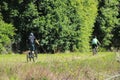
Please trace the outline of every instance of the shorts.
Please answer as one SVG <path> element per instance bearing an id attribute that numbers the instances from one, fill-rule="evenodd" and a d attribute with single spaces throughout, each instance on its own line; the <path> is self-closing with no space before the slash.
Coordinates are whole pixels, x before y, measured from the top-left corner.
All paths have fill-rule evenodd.
<path id="1" fill-rule="evenodd" d="M 35 44 L 30 44 L 30 51 L 35 51 Z"/>
<path id="2" fill-rule="evenodd" d="M 92 44 L 92 49 L 93 49 L 97 47 L 97 44 Z"/>

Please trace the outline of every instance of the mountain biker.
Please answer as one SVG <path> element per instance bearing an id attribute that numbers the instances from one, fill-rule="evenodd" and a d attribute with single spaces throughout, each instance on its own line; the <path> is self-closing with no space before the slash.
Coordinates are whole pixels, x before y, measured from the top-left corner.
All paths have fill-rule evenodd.
<path id="1" fill-rule="evenodd" d="M 39 43 L 33 33 L 31 32 L 29 36 L 29 40 L 30 50 L 33 54 L 35 50 L 35 41 L 39 46 Z"/>
<path id="2" fill-rule="evenodd" d="M 92 49 L 94 50 L 95 49 L 97 53 L 97 51 L 98 45 L 101 45 L 99 41 L 95 35 L 92 40 Z M 94 51 L 93 54 L 94 56 Z"/>

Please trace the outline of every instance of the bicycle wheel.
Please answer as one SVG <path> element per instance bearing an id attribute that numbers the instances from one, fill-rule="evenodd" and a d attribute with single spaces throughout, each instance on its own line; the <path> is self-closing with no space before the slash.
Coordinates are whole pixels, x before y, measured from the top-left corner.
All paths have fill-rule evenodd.
<path id="1" fill-rule="evenodd" d="M 36 58 L 37 60 L 38 56 L 38 53 L 39 52 L 35 51 L 34 55 Z"/>
<path id="2" fill-rule="evenodd" d="M 34 62 L 35 62 L 34 57 L 34 52 L 33 54 L 31 50 L 27 55 L 27 62 L 31 61 L 32 59 L 33 61 Z"/>
<path id="3" fill-rule="evenodd" d="M 96 46 L 93 50 L 93 55 L 96 55 L 97 54 L 97 50 Z"/>

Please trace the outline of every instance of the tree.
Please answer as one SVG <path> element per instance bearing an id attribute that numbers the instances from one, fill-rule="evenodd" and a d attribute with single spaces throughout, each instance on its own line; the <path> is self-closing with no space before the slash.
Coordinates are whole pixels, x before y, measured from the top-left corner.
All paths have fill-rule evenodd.
<path id="1" fill-rule="evenodd" d="M 12 43 L 11 39 L 13 38 L 14 34 L 14 29 L 13 25 L 5 23 L 4 21 L 0 20 L 0 52 L 3 52 L 1 51 L 6 52 L 7 50 L 7 52 L 11 50 L 9 50 L 11 47 L 11 41 Z"/>
<path id="2" fill-rule="evenodd" d="M 118 22 L 112 31 L 113 36 L 112 41 L 113 46 L 112 44 L 112 46 L 116 48 L 119 48 L 120 46 L 119 42 L 120 44 L 120 0 L 118 0 L 119 2 L 118 7 L 119 11 L 119 15 L 117 16 Z"/>
<path id="3" fill-rule="evenodd" d="M 104 48 L 106 48 L 110 47 L 112 38 L 113 37 L 112 30 L 115 28 L 117 23 L 118 23 L 118 17 L 117 19 L 118 13 L 118 3 L 119 5 L 118 1 L 120 0 L 99 0 L 99 4 L 98 9 L 99 9 L 98 14 L 95 25 L 94 31 L 94 35 L 97 35 L 99 38 Z"/>
<path id="4" fill-rule="evenodd" d="M 17 29 L 16 33 L 18 33 L 15 38 L 17 42 L 17 38 L 20 38 L 21 46 L 21 50 L 25 49 L 26 48 L 25 44 L 27 43 L 27 37 L 29 34 L 29 32 L 33 31 L 39 40 L 40 42 L 42 51 L 46 52 L 50 52 L 67 51 L 65 50 L 74 51 L 82 51 L 82 52 L 91 50 L 90 49 L 90 39 L 93 29 L 95 20 L 97 13 L 97 6 L 98 2 L 95 0 L 51 0 L 18 0 L 12 1 L 4 0 L 0 3 L 2 6 L 2 10 L 3 20 L 8 23 L 12 23 L 15 27 Z M 6 17 L 7 15 L 7 19 Z"/>
<path id="5" fill-rule="evenodd" d="M 80 50 L 85 52 L 90 50 L 90 43 L 91 37 L 93 30 L 94 25 L 97 14 L 98 9 L 97 8 L 98 2 L 95 0 L 76 0 L 77 2 L 78 4 L 79 2 L 79 6 L 77 6 L 77 9 L 80 21 L 80 44 L 81 48 L 80 46 L 81 49 Z"/>

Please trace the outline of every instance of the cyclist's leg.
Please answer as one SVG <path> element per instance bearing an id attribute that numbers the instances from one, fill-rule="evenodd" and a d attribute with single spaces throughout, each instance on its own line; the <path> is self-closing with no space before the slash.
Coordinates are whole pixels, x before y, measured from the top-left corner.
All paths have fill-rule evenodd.
<path id="1" fill-rule="evenodd" d="M 34 52 L 36 53 L 34 53 L 36 58 L 36 60 L 38 56 L 37 53 L 38 53 L 36 49 Z"/>
<path id="2" fill-rule="evenodd" d="M 96 55 L 98 51 L 97 48 L 98 50 L 98 45 L 96 43 L 95 47 L 96 53 Z"/>
<path id="3" fill-rule="evenodd" d="M 34 62 L 34 44 L 30 44 L 30 52 L 29 54 L 30 54 L 29 56 L 30 62 L 32 58 Z"/>
<path id="4" fill-rule="evenodd" d="M 35 50 L 35 45 L 33 43 L 32 45 L 32 50 L 33 54 Z"/>
<path id="5" fill-rule="evenodd" d="M 93 51 L 93 55 L 97 54 L 96 53 L 96 48 L 94 48 Z"/>
<path id="6" fill-rule="evenodd" d="M 31 45 L 33 46 L 34 55 L 37 59 L 37 54 L 35 46 L 35 44 Z"/>
<path id="7" fill-rule="evenodd" d="M 92 48 L 93 56 L 95 53 L 95 46 L 96 45 L 92 44 Z"/>
<path id="8" fill-rule="evenodd" d="M 31 54 L 27 53 L 26 58 L 28 63 L 29 59 L 29 55 Z"/>

